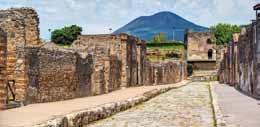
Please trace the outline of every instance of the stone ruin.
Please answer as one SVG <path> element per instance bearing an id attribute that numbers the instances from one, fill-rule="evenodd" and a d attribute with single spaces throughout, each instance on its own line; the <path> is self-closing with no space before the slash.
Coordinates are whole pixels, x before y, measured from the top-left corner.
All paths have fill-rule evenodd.
<path id="1" fill-rule="evenodd" d="M 233 37 L 233 41 L 229 43 L 225 49 L 224 48 L 225 52 L 223 56 L 223 61 L 222 59 L 219 71 L 219 79 L 221 83 L 225 83 L 229 84 L 246 93 L 256 98 L 260 98 L 260 43 L 260 39 L 259 41 L 260 33 L 260 16 L 258 13 L 257 20 L 252 22 L 253 23 L 243 28 L 242 27 L 241 33 L 234 34 Z"/>
<path id="2" fill-rule="evenodd" d="M 16 47 L 16 45 L 34 45 L 39 44 L 39 31 L 38 27 L 39 21 L 37 14 L 33 9 L 29 8 L 23 8 L 17 9 L 11 8 L 13 9 L 4 10 L 0 10 L 0 21 L 1 37 L 0 52 L 1 56 L 0 71 L 1 72 L 0 77 L 0 84 L 1 102 L 5 102 L 7 98 L 3 95 L 10 94 L 5 89 L 7 88 L 6 85 L 8 81 L 11 82 L 17 82 L 15 83 L 16 85 L 12 88 L 8 88 L 8 89 L 17 91 L 16 98 L 21 99 L 25 97 L 19 93 L 25 92 L 23 90 L 25 82 L 23 73 L 15 70 L 18 70 L 23 68 L 23 66 L 19 66 L 20 61 L 17 60 Z"/>
<path id="3" fill-rule="evenodd" d="M 70 48 L 63 48 L 52 43 L 44 43 L 39 40 L 39 19 L 36 12 L 30 8 L 15 8 L 0 11 L 0 96 L 0 106 L 8 105 L 11 100 L 20 103 L 27 104 L 58 101 L 82 97 L 104 94 L 126 87 L 140 86 L 145 85 L 154 85 L 176 83 L 186 78 L 186 61 L 166 61 L 159 63 L 152 63 L 147 61 L 146 54 L 146 46 L 145 42 L 135 37 L 126 34 L 112 35 L 80 35 Z"/>
<path id="4" fill-rule="evenodd" d="M 185 42 L 186 58 L 188 63 L 192 64 L 194 70 L 212 70 L 216 69 L 217 54 L 216 39 L 214 33 L 210 32 L 192 32 L 188 31 L 185 36 Z"/>

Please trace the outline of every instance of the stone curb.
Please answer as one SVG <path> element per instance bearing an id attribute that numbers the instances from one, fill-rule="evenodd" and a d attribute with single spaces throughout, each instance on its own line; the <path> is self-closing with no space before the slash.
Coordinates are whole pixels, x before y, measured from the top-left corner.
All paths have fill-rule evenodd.
<path id="1" fill-rule="evenodd" d="M 225 118 L 225 117 L 222 112 L 220 106 L 219 108 L 218 100 L 218 96 L 214 89 L 214 85 L 218 85 L 219 84 L 216 80 L 215 82 L 212 83 L 211 81 L 210 86 L 212 94 L 213 101 L 213 105 L 215 112 L 216 117 L 217 127 L 238 127 L 240 126 L 234 123 L 231 124 L 226 121 Z"/>
<path id="2" fill-rule="evenodd" d="M 84 125 L 90 124 L 91 123 L 108 117 L 114 115 L 114 114 L 125 110 L 133 107 L 144 102 L 149 100 L 154 97 L 158 95 L 166 92 L 172 89 L 176 89 L 184 86 L 190 83 L 190 81 L 184 81 L 186 82 L 181 82 L 180 85 L 175 86 L 171 86 L 163 88 L 157 88 L 150 91 L 146 92 L 141 95 L 133 97 L 123 101 L 104 104 L 99 106 L 75 112 L 62 116 L 56 116 L 56 117 L 52 119 L 37 125 L 32 126 L 34 127 L 81 127 Z"/>
<path id="3" fill-rule="evenodd" d="M 212 96 L 212 100 L 213 106 L 215 113 L 216 123 L 217 127 L 226 127 L 226 121 L 225 121 L 221 110 L 218 103 L 218 97 L 214 89 L 214 86 L 212 85 L 216 85 L 211 83 L 213 82 L 210 82 L 210 88 Z"/>

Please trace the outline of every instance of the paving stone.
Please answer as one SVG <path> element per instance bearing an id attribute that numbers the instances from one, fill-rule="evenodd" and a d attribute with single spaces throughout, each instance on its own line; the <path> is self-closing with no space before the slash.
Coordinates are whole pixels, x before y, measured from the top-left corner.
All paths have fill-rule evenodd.
<path id="1" fill-rule="evenodd" d="M 107 119 L 94 123 L 90 125 L 86 125 L 85 127 L 213 127 L 214 123 L 209 90 L 208 83 L 204 82 L 194 82 L 187 86 L 177 89 L 172 90 L 164 94 L 160 95 L 141 105 L 126 111 L 117 114 Z"/>

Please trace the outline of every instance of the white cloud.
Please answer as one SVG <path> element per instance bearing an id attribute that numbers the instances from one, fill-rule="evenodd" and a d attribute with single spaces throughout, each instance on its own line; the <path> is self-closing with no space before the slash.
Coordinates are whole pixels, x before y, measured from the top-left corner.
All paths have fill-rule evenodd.
<path id="1" fill-rule="evenodd" d="M 254 13 L 251 7 L 258 2 L 260 2 L 260 0 L 62 0 L 39 0 L 0 0 L 0 8 L 3 9 L 14 7 L 30 6 L 36 9 L 40 17 L 40 21 L 41 35 L 44 38 L 49 38 L 49 34 L 48 30 L 49 28 L 53 29 L 63 27 L 64 25 L 77 24 L 83 26 L 84 33 L 109 33 L 108 28 L 112 27 L 115 30 L 129 22 L 135 18 L 140 16 L 149 15 L 156 13 L 160 11 L 171 11 L 189 20 L 201 25 L 208 26 L 215 24 L 219 22 L 225 22 L 241 24 L 245 24 L 254 17 Z"/>

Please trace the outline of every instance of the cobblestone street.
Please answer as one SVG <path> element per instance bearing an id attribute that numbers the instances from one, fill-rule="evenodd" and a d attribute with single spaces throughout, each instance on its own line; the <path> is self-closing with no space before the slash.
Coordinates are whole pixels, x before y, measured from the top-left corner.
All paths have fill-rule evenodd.
<path id="1" fill-rule="evenodd" d="M 178 89 L 174 89 L 164 94 L 158 96 L 143 104 L 131 109 L 117 114 L 111 117 L 86 126 L 84 127 L 214 127 L 213 111 L 210 97 L 209 86 L 207 82 L 193 82 L 188 85 Z"/>

